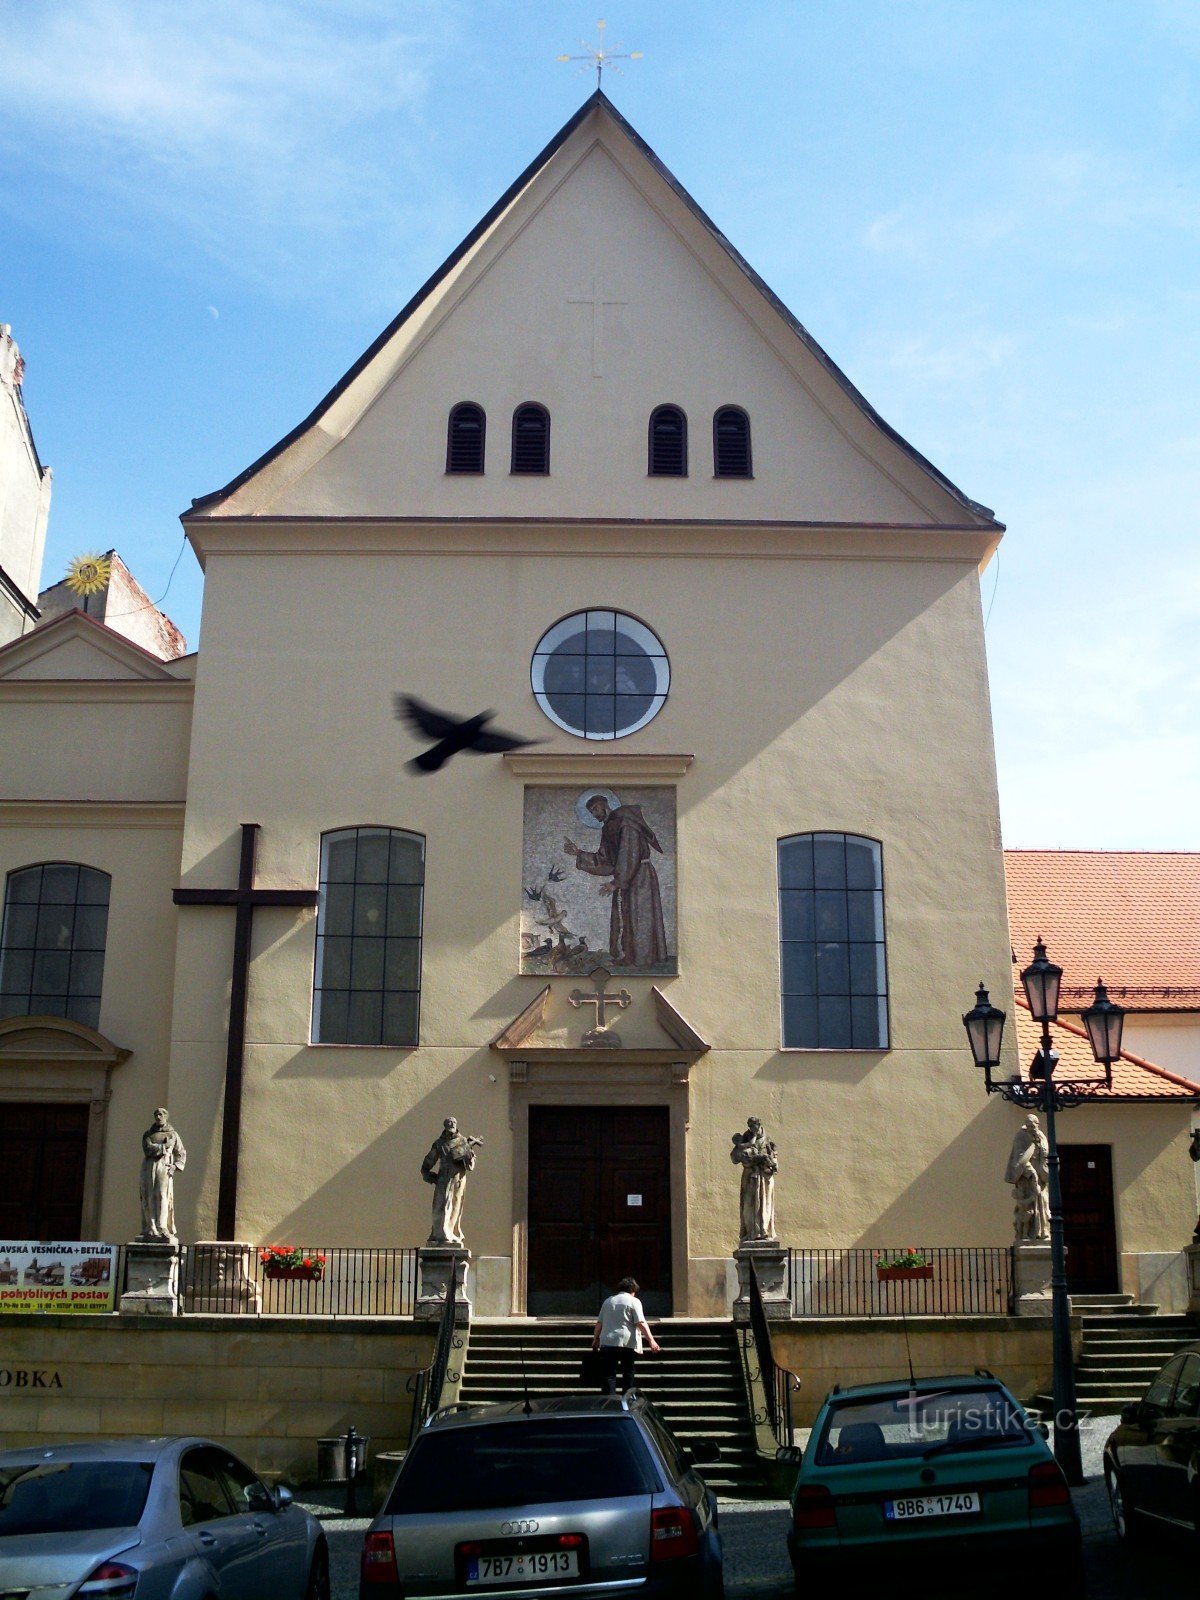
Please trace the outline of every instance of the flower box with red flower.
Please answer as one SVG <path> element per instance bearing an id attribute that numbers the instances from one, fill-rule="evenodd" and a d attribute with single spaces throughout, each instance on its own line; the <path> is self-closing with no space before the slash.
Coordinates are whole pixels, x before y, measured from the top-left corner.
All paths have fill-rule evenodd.
<path id="1" fill-rule="evenodd" d="M 319 1281 L 324 1277 L 326 1257 L 319 1253 L 306 1253 L 298 1248 L 273 1246 L 260 1250 L 260 1260 L 265 1277 L 270 1280 Z"/>
<path id="2" fill-rule="evenodd" d="M 915 1280 L 929 1280 L 933 1278 L 935 1268 L 923 1253 L 913 1247 L 903 1252 L 890 1256 L 878 1254 L 875 1259 L 876 1280 L 883 1282 Z"/>

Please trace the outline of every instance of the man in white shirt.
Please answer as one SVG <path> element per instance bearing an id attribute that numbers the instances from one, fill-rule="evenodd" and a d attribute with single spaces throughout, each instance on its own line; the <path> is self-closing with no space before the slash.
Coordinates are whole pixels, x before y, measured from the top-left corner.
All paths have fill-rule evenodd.
<path id="1" fill-rule="evenodd" d="M 602 1360 L 602 1394 L 615 1395 L 617 1391 L 617 1378 L 620 1373 L 622 1393 L 628 1393 L 632 1389 L 635 1357 L 643 1351 L 643 1337 L 652 1353 L 659 1353 L 660 1347 L 649 1328 L 641 1302 L 638 1298 L 639 1286 L 635 1280 L 627 1277 L 617 1284 L 616 1293 L 603 1302 L 594 1330 L 592 1348 L 600 1352 Z"/>

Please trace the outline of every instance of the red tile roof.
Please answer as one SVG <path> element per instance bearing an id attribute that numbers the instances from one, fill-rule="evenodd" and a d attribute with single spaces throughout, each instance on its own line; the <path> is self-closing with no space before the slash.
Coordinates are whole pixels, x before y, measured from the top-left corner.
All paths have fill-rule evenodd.
<path id="1" fill-rule="evenodd" d="M 1132 1011 L 1200 1011 L 1200 852 L 1009 850 L 1004 852 L 1013 954 L 1019 968 L 1029 964 L 1036 938 L 1044 938 L 1051 959 L 1064 968 L 1061 996 L 1065 1008 L 1081 1007 L 1090 1000 L 1096 978 L 1103 977 L 1111 998 Z"/>
<path id="2" fill-rule="evenodd" d="M 1088 1099 L 1149 1101 L 1170 1100 L 1200 1100 L 1200 1085 L 1124 1050 L 1120 1058 L 1112 1064 L 1112 1089 L 1098 1088 Z M 1060 1059 L 1055 1073 L 1056 1079 L 1088 1080 L 1103 1076 L 1103 1067 L 1095 1060 L 1085 1031 L 1061 1018 L 1050 1029 Z M 1041 1027 L 1032 1018 L 1023 993 L 1014 994 L 1018 1050 L 1023 1076 L 1028 1077 L 1029 1066 L 1041 1045 Z"/>

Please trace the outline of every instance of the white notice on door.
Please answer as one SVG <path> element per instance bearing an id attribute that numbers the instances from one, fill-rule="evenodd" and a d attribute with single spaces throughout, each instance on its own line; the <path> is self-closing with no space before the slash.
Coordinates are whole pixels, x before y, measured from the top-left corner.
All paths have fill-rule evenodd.
<path id="1" fill-rule="evenodd" d="M 632 1207 L 641 1207 L 643 1202 L 641 1194 L 627 1194 L 627 1206 Z"/>

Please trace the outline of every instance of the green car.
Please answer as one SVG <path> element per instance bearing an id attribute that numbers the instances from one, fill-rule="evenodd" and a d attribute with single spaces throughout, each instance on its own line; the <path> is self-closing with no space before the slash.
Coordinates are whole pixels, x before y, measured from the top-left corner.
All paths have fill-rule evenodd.
<path id="1" fill-rule="evenodd" d="M 1037 1574 L 1040 1588 L 1071 1600 L 1084 1595 L 1080 1524 L 1067 1485 L 1041 1430 L 998 1379 L 981 1369 L 974 1374 L 879 1383 L 832 1390 L 823 1403 L 804 1452 L 780 1451 L 783 1460 L 800 1460 L 788 1541 L 798 1592 L 816 1593 L 814 1584 L 878 1573 L 962 1592 L 962 1586 L 1015 1570 Z"/>

